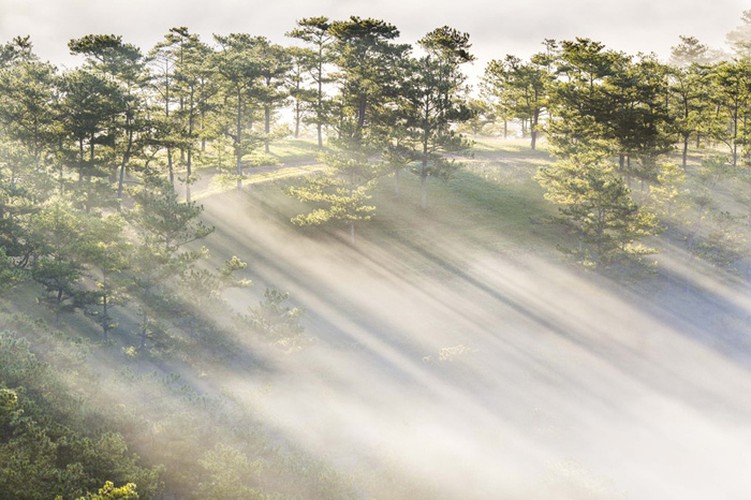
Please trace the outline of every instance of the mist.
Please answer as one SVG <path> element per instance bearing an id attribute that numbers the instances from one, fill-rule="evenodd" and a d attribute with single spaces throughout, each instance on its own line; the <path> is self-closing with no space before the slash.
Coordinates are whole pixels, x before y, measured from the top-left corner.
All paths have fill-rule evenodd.
<path id="1" fill-rule="evenodd" d="M 697 270 L 673 269 L 676 281 L 650 291 L 638 285 L 626 290 L 604 279 L 514 248 L 497 254 L 429 229 L 414 246 L 396 239 L 361 241 L 355 248 L 336 241 L 305 238 L 266 214 L 253 194 L 205 200 L 209 220 L 218 227 L 211 246 L 246 256 L 257 288 L 268 284 L 288 291 L 305 313 L 306 334 L 316 340 L 301 350 L 274 360 L 271 372 L 250 377 L 238 366 L 216 372 L 217 382 L 279 433 L 338 470 L 359 477 L 358 490 L 363 496 L 473 498 L 664 498 L 742 497 L 751 485 L 744 479 L 750 458 L 749 402 L 739 396 L 751 388 L 747 365 L 747 320 L 751 306 L 745 285 L 734 288 Z M 251 302 L 252 291 L 232 293 L 233 305 Z"/>
<path id="2" fill-rule="evenodd" d="M 737 1 L 673 3 L 553 2 L 518 5 L 484 2 L 397 5 L 392 0 L 255 5 L 235 2 L 0 1 L 0 31 L 8 40 L 0 49 L 0 498 L 109 498 L 179 500 L 192 498 L 583 499 L 745 499 L 751 489 L 751 304 L 751 126 L 751 85 L 737 85 L 751 70 L 751 21 Z M 299 18 L 318 15 L 334 18 L 298 23 L 295 38 L 284 38 Z"/>
<path id="3" fill-rule="evenodd" d="M 616 49 L 628 52 L 654 52 L 666 60 L 671 46 L 677 44 L 679 35 L 695 36 L 712 47 L 724 47 L 726 33 L 736 25 L 737 16 L 747 6 L 740 0 L 724 0 L 710 4 L 700 1 L 620 2 L 616 1 L 594 2 L 587 0 L 563 3 L 552 1 L 523 4 L 477 0 L 459 3 L 446 1 L 428 4 L 419 2 L 401 3 L 391 0 L 343 2 L 328 1 L 314 3 L 292 0 L 263 5 L 256 2 L 243 4 L 229 0 L 218 0 L 209 6 L 198 0 L 176 2 L 172 0 L 95 2 L 90 0 L 1 0 L 0 5 L 0 33 L 3 39 L 29 34 L 42 59 L 72 67 L 77 62 L 64 47 L 68 40 L 90 33 L 113 33 L 122 35 L 126 41 L 141 47 L 150 47 L 159 42 L 170 27 L 187 26 L 208 41 L 213 33 L 250 32 L 268 37 L 276 43 L 287 43 L 285 35 L 299 18 L 324 15 L 336 20 L 354 15 L 384 19 L 400 27 L 403 43 L 413 43 L 437 26 L 449 25 L 472 34 L 477 62 L 471 72 L 478 75 L 489 60 L 511 54 L 525 57 L 542 50 L 541 43 L 545 38 L 570 39 L 579 36 L 599 40 Z"/>

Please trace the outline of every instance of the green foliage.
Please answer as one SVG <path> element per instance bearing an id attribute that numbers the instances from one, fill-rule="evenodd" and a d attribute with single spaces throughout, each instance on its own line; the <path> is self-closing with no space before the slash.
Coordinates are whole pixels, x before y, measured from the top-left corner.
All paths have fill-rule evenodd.
<path id="1" fill-rule="evenodd" d="M 22 269 L 17 268 L 13 260 L 9 257 L 7 255 L 4 248 L 0 247 L 0 282 L 3 283 L 3 287 L 2 292 L 8 292 L 16 285 L 27 279 L 27 273 Z"/>
<path id="2" fill-rule="evenodd" d="M 83 424 L 80 403 L 61 382 L 57 375 L 30 350 L 30 344 L 13 332 L 0 332 L 0 431 L 0 490 L 10 498 L 40 499 L 58 495 L 67 498 L 76 498 L 104 483 L 107 478 L 113 478 L 120 482 L 134 481 L 142 486 L 142 491 L 153 496 L 158 486 L 159 470 L 141 467 L 138 458 L 130 453 L 120 434 L 93 432 Z"/>
<path id="3" fill-rule="evenodd" d="M 287 352 L 297 350 L 311 340 L 303 337 L 304 328 L 300 321 L 300 317 L 303 312 L 302 309 L 285 305 L 289 297 L 288 293 L 271 288 L 267 288 L 264 293 L 264 300 L 254 307 L 248 309 L 248 314 L 241 316 L 244 322 L 265 338 Z"/>
<path id="4" fill-rule="evenodd" d="M 715 133 L 715 139 L 726 144 L 731 155 L 733 168 L 737 166 L 742 153 L 747 162 L 751 162 L 751 151 L 748 147 L 751 128 L 748 124 L 751 114 L 748 104 L 751 100 L 751 60 L 745 58 L 734 61 L 722 61 L 714 67 L 711 76 L 713 83 L 713 97 L 717 105 L 717 110 L 726 126 L 714 129 Z"/>
<path id="5" fill-rule="evenodd" d="M 465 76 L 460 70 L 460 65 L 472 61 L 473 57 L 469 52 L 469 35 L 444 25 L 428 33 L 419 42 L 428 54 L 424 57 L 407 61 L 402 67 L 404 83 L 402 91 L 402 107 L 391 126 L 393 130 L 388 136 L 393 160 L 393 152 L 403 148 L 409 148 L 413 150 L 402 156 L 418 160 L 412 171 L 421 178 L 421 207 L 427 208 L 427 181 L 428 176 L 449 179 L 458 167 L 454 159 L 448 159 L 447 155 L 469 148 L 469 143 L 453 128 L 457 124 L 466 121 L 471 117 L 471 112 L 465 102 L 466 98 Z"/>
<path id="6" fill-rule="evenodd" d="M 314 208 L 309 212 L 292 218 L 293 223 L 302 226 L 341 222 L 349 225 L 353 242 L 356 222 L 370 220 L 376 208 L 366 204 L 370 196 L 368 192 L 373 186 L 373 180 L 381 174 L 383 165 L 372 160 L 368 149 L 352 141 L 338 141 L 321 159 L 330 167 L 327 173 L 314 175 L 308 178 L 304 185 L 290 187 L 287 193 L 305 203 L 312 204 Z"/>
<path id="7" fill-rule="evenodd" d="M 344 224 L 354 233 L 355 224 L 374 219 L 371 190 L 381 175 L 408 170 L 420 177 L 424 207 L 426 179 L 455 177 L 456 185 L 435 187 L 443 195 L 431 221 L 415 216 L 405 232 L 436 230 L 426 241 L 436 241 L 448 232 L 487 247 L 487 230 L 514 234 L 514 245 L 535 243 L 546 214 L 537 185 L 529 185 L 529 165 L 548 164 L 544 153 L 520 157 L 507 148 L 500 158 L 492 148 L 481 167 L 457 175 L 457 157 L 471 145 L 460 133 L 463 123 L 476 133 L 489 115 L 519 120 L 534 140 L 543 128 L 560 160 L 539 170 L 537 178 L 581 244 L 572 250 L 585 264 L 608 264 L 645 251 L 638 239 L 656 232 L 656 217 L 638 206 L 623 177 L 643 179 L 657 217 L 693 254 L 721 266 L 735 266 L 748 256 L 747 199 L 726 200 L 749 185 L 740 168 L 751 158 L 749 61 L 743 58 L 712 64 L 707 48 L 689 36 L 673 51 L 678 68 L 668 68 L 649 56 L 631 57 L 588 39 L 545 43 L 547 50 L 525 61 L 510 55 L 489 65 L 486 79 L 493 106 L 470 100 L 462 65 L 473 60 L 468 34 L 443 25 L 419 40 L 423 56 L 410 57 L 411 47 L 396 42 L 400 31 L 385 21 L 355 17 L 337 21 L 319 17 L 301 19 L 289 34 L 308 45 L 299 51 L 272 44 L 268 39 L 240 33 L 214 37 L 214 48 L 184 27 L 172 28 L 145 60 L 139 49 L 115 35 L 88 35 L 70 42 L 70 51 L 83 57 L 82 66 L 62 71 L 34 56 L 29 39 L 20 37 L 0 46 L 0 287 L 8 309 L 33 307 L 33 296 L 41 294 L 71 338 L 41 326 L 43 322 L 0 316 L 1 326 L 21 333 L 0 333 L 0 496 L 12 498 L 154 498 L 163 476 L 170 479 L 164 494 L 188 498 L 254 498 L 266 496 L 325 498 L 363 496 L 323 463 L 290 449 L 229 394 L 205 391 L 213 362 L 244 363 L 254 355 L 236 348 L 248 327 L 288 352 L 305 343 L 300 309 L 288 305 L 288 294 L 272 289 L 234 325 L 236 314 L 223 299 L 227 287 L 250 285 L 240 277 L 247 265 L 235 256 L 217 267 L 195 243 L 213 230 L 201 221 L 201 207 L 190 201 L 196 166 L 212 166 L 240 185 L 249 166 L 313 162 L 312 146 L 284 156 L 281 136 L 289 132 L 273 125 L 275 113 L 291 99 L 297 124 L 315 124 L 321 150 L 323 129 L 337 137 L 322 158 L 328 170 L 289 190 L 310 210 L 291 219 L 298 225 Z M 732 159 L 709 157 L 697 168 L 688 155 L 689 139 L 725 144 Z M 104 337 L 122 322 L 110 342 L 84 341 L 93 331 L 78 309 L 97 319 Z M 674 143 L 683 143 L 683 168 L 662 161 Z M 391 224 L 405 208 L 396 204 L 375 224 Z M 446 361 L 466 351 L 460 345 L 438 352 Z M 746 46 L 744 25 L 732 37 L 739 52 Z M 515 187 L 497 183 L 520 171 L 525 174 Z M 132 449 L 169 469 L 145 466 Z M 190 374 L 184 378 L 169 370 L 178 365 Z M 416 183 L 407 182 L 407 192 L 418 193 Z M 453 252 L 433 245 L 429 253 Z"/>
<path id="8" fill-rule="evenodd" d="M 685 220 L 690 204 L 686 185 L 687 177 L 685 171 L 680 167 L 672 163 L 662 163 L 660 167 L 660 172 L 657 178 L 657 182 L 650 190 L 650 196 L 653 207 L 662 224 L 667 230 L 668 238 L 670 235 L 672 226 Z"/>
<path id="9" fill-rule="evenodd" d="M 333 55 L 331 48 L 333 41 L 333 36 L 330 31 L 331 23 L 328 18 L 320 16 L 297 20 L 297 27 L 289 32 L 287 36 L 299 39 L 311 46 L 308 55 L 304 53 L 293 54 L 299 65 L 308 68 L 313 85 L 312 89 L 301 89 L 299 78 L 293 78 L 293 97 L 298 101 L 304 102 L 311 111 L 311 116 L 307 122 L 316 125 L 318 149 L 323 148 L 323 127 L 328 121 L 331 103 L 326 97 L 324 91 L 324 85 L 331 82 L 331 78 L 327 75 L 326 66 L 332 61 Z M 299 119 L 301 109 L 296 106 L 296 119 Z"/>
<path id="10" fill-rule="evenodd" d="M 591 152 L 587 154 L 579 154 L 557 162 L 553 166 L 541 168 L 535 178 L 546 190 L 545 198 L 558 205 L 564 219 L 575 231 L 580 239 L 581 245 L 575 252 L 582 262 L 596 265 L 611 263 L 624 255 L 645 253 L 646 249 L 636 244 L 637 238 L 655 233 L 656 223 L 654 215 L 639 208 L 632 199 L 628 188 L 612 163 L 601 153 Z"/>
<path id="11" fill-rule="evenodd" d="M 214 270 L 190 268 L 181 276 L 183 290 L 194 306 L 198 306 L 217 303 L 222 301 L 222 292 L 228 288 L 243 288 L 251 285 L 250 280 L 237 278 L 236 274 L 246 268 L 247 264 L 234 255 L 230 259 L 226 260 L 222 266 Z M 204 248 L 204 253 L 208 251 Z"/>
<path id="12" fill-rule="evenodd" d="M 551 119 L 548 125 L 550 141 L 556 154 L 564 157 L 595 148 L 604 149 L 620 159 L 619 167 L 623 174 L 649 181 L 655 180 L 657 158 L 671 150 L 670 120 L 665 101 L 667 90 L 667 68 L 652 57 L 641 55 L 636 59 L 621 53 L 605 49 L 603 44 L 587 39 L 578 38 L 574 41 L 562 41 L 557 72 L 559 77 L 553 82 L 550 99 Z"/>
<path id="13" fill-rule="evenodd" d="M 96 494 L 89 493 L 85 496 L 76 500 L 137 500 L 140 498 L 136 490 L 136 485 L 132 483 L 129 483 L 121 487 L 116 487 L 111 481 L 107 481 L 102 488 L 100 488 Z"/>
<path id="14" fill-rule="evenodd" d="M 206 480 L 198 484 L 197 491 L 198 496 L 202 498 L 243 499 L 262 499 L 266 497 L 252 485 L 257 484 L 261 469 L 261 463 L 249 461 L 246 455 L 236 449 L 222 445 L 218 445 L 205 454 L 200 463 L 205 471 Z"/>
<path id="15" fill-rule="evenodd" d="M 288 188 L 289 194 L 306 203 L 312 203 L 320 206 L 305 214 L 301 214 L 292 218 L 292 222 L 297 225 L 319 225 L 339 221 L 347 223 L 370 220 L 376 207 L 365 204 L 371 198 L 367 191 L 372 185 L 366 184 L 352 188 L 345 179 L 318 175 L 307 180 L 305 186 Z"/>
<path id="16" fill-rule="evenodd" d="M 671 55 L 670 60 L 672 64 L 678 68 L 686 68 L 692 65 L 705 64 L 710 63 L 709 47 L 699 41 L 696 37 L 680 35 L 679 38 L 681 41 L 678 45 L 671 47 Z"/>
<path id="17" fill-rule="evenodd" d="M 127 212 L 127 218 L 138 232 L 142 245 L 147 248 L 155 259 L 172 259 L 181 247 L 191 242 L 207 236 L 214 230 L 199 219 L 202 208 L 194 202 L 180 202 L 172 185 L 153 171 L 145 171 L 143 178 L 143 184 L 133 195 L 135 206 Z"/>
<path id="18" fill-rule="evenodd" d="M 388 105 L 395 101 L 398 82 L 392 76 L 393 71 L 399 67 L 399 61 L 407 52 L 409 46 L 392 42 L 400 35 L 398 29 L 393 25 L 381 20 L 351 16 L 348 20 L 331 22 L 328 31 L 334 39 L 333 47 L 334 59 L 340 71 L 335 76 L 339 83 L 338 108 L 332 118 L 331 124 L 337 131 L 339 138 L 374 143 L 381 139 L 380 116 Z"/>

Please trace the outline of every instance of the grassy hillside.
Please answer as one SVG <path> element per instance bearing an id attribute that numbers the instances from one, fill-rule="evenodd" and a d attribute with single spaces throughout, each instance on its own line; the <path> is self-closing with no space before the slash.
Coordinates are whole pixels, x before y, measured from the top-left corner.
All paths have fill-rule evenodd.
<path id="1" fill-rule="evenodd" d="M 62 316 L 60 334 L 51 335 L 46 327 L 26 328 L 11 316 L 14 310 L 43 319 L 56 332 L 55 319 L 32 305 L 36 290 L 29 288 L 3 300 L 2 329 L 11 329 L 28 338 L 41 358 L 55 366 L 61 359 L 56 335 L 82 339 L 65 378 L 66 390 L 82 399 L 93 415 L 118 428 L 145 465 L 162 464 L 166 493 L 207 498 L 233 491 L 242 498 L 338 498 L 742 498 L 751 484 L 745 478 L 751 404 L 744 396 L 751 388 L 748 366 L 750 301 L 747 284 L 731 272 L 684 250 L 678 236 L 656 238 L 662 253 L 637 266 L 595 272 L 584 270 L 557 250 L 574 243 L 532 177 L 537 168 L 550 160 L 545 151 L 530 152 L 523 142 L 480 139 L 454 180 L 429 182 L 428 210 L 420 210 L 418 178 L 403 172 L 400 197 L 395 196 L 393 177 L 382 178 L 374 191 L 375 219 L 359 225 L 355 244 L 338 228 L 296 228 L 288 220 L 304 207 L 283 192 L 295 176 L 250 183 L 242 190 L 195 190 L 215 231 L 200 244 L 209 247 L 213 266 L 234 255 L 249 263 L 242 276 L 253 281 L 251 288 L 226 290 L 224 297 L 236 314 L 258 306 L 267 287 L 290 293 L 286 305 L 301 309 L 302 334 L 284 342 L 263 340 L 255 329 L 234 321 L 226 308 L 208 304 L 199 313 L 212 328 L 169 325 L 170 346 L 139 357 L 127 349 L 138 342 L 131 310 L 119 308 L 119 324 L 108 345 L 97 344 L 95 326 L 83 316 Z M 314 160 L 308 148 L 286 144 L 272 150 L 281 164 L 304 167 Z"/>
<path id="2" fill-rule="evenodd" d="M 508 497 L 602 498 L 722 495 L 733 496 L 742 491 L 738 464 L 732 457 L 747 446 L 736 439 L 751 408 L 739 396 L 751 382 L 747 373 L 749 300 L 746 285 L 722 269 L 684 253 L 676 243 L 663 238 L 653 241 L 664 251 L 639 267 L 613 269 L 602 275 L 583 271 L 556 250 L 572 243 L 563 228 L 550 219 L 555 213 L 531 178 L 537 167 L 549 159 L 545 152 L 533 153 L 517 142 L 480 142 L 466 168 L 450 182 L 429 185 L 429 210 L 419 210 L 417 180 L 403 174 L 400 198 L 393 193 L 393 179 L 383 179 L 374 193 L 377 216 L 359 227 L 357 244 L 349 245 L 343 232 L 293 228 L 287 220 L 301 208 L 281 194 L 282 186 L 266 185 L 206 200 L 207 215 L 218 230 L 210 240 L 221 256 L 237 253 L 247 259 L 256 287 L 273 286 L 290 292 L 295 303 L 305 309 L 306 333 L 317 340 L 283 364 L 278 373 L 250 381 L 233 371 L 226 374 L 272 422 L 315 454 L 355 474 L 357 484 L 376 497 Z M 253 291 L 233 294 L 235 304 L 247 303 Z"/>

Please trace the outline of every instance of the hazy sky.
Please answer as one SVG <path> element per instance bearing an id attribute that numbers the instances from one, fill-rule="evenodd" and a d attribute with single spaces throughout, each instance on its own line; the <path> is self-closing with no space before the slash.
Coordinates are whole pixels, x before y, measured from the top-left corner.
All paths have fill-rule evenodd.
<path id="1" fill-rule="evenodd" d="M 59 63 L 73 63 L 67 53 L 66 43 L 69 39 L 92 33 L 117 33 L 146 50 L 159 40 L 170 27 L 184 25 L 208 39 L 212 33 L 246 32 L 266 36 L 277 42 L 284 42 L 284 32 L 293 27 L 296 19 L 317 14 L 341 19 L 353 15 L 378 17 L 394 24 L 400 29 L 403 41 L 411 43 L 433 28 L 446 24 L 470 33 L 479 61 L 474 66 L 483 66 L 488 59 L 511 53 L 524 56 L 540 49 L 543 38 L 565 39 L 583 35 L 602 41 L 609 47 L 629 52 L 652 51 L 664 57 L 681 34 L 691 34 L 713 47 L 723 47 L 725 34 L 739 24 L 741 12 L 751 6 L 742 0 L 537 0 L 531 2 L 502 0 L 317 0 L 0 0 L 0 39 L 5 41 L 18 34 L 30 34 L 40 57 Z"/>

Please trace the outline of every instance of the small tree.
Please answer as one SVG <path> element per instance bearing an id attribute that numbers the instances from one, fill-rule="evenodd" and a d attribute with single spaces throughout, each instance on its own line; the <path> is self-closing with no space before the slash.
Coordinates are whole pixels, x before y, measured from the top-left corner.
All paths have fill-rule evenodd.
<path id="1" fill-rule="evenodd" d="M 154 323 L 154 317 L 158 315 L 170 301 L 170 285 L 174 285 L 175 278 L 184 274 L 203 256 L 202 252 L 186 250 L 182 248 L 189 243 L 203 238 L 212 232 L 213 228 L 204 224 L 199 218 L 202 208 L 193 202 L 180 202 L 172 185 L 169 181 L 152 172 L 146 172 L 143 185 L 134 195 L 135 207 L 125 215 L 137 233 L 138 241 L 131 271 L 131 285 L 132 293 L 140 297 L 141 323 L 141 336 L 140 350 L 144 351 L 149 332 Z"/>
<path id="2" fill-rule="evenodd" d="M 365 204 L 370 197 L 368 192 L 372 187 L 374 179 L 381 174 L 381 165 L 372 163 L 366 150 L 354 142 L 340 141 L 331 151 L 323 156 L 323 160 L 331 169 L 328 173 L 314 176 L 303 185 L 290 188 L 287 192 L 301 201 L 314 204 L 314 208 L 309 212 L 292 218 L 292 222 L 297 225 L 320 225 L 332 222 L 343 222 L 349 226 L 351 242 L 355 242 L 355 226 L 357 222 L 370 220 L 375 207 Z"/>
<path id="3" fill-rule="evenodd" d="M 332 60 L 331 46 L 334 38 L 330 31 L 331 23 L 327 17 L 313 17 L 298 20 L 296 28 L 287 33 L 287 36 L 297 38 L 310 45 L 312 56 L 309 61 L 310 67 L 310 75 L 315 87 L 310 97 L 312 115 L 309 121 L 316 126 L 318 148 L 323 149 L 323 126 L 326 121 L 327 111 L 327 103 L 324 91 L 324 85 L 331 82 L 331 78 L 326 73 L 325 68 Z"/>
<path id="4" fill-rule="evenodd" d="M 609 264 L 626 254 L 643 253 L 647 250 L 636 244 L 636 239 L 656 232 L 656 224 L 654 215 L 639 208 L 630 196 L 630 191 L 623 179 L 617 172 L 616 165 L 601 152 L 596 150 L 575 154 L 537 172 L 536 179 L 546 190 L 545 198 L 558 205 L 565 222 L 572 227 L 579 238 L 580 244 L 576 252 L 583 263 L 590 265 Z"/>
<path id="5" fill-rule="evenodd" d="M 420 205 L 424 210 L 427 206 L 427 177 L 449 178 L 459 166 L 453 159 L 447 158 L 447 154 L 468 148 L 469 143 L 451 127 L 455 124 L 467 120 L 470 116 L 470 112 L 464 101 L 466 91 L 465 78 L 460 69 L 461 65 L 472 61 L 474 57 L 469 53 L 469 35 L 456 30 L 447 26 L 443 26 L 428 33 L 418 42 L 428 55 L 413 61 L 412 76 L 406 83 L 408 114 L 407 124 L 413 137 L 415 156 L 419 159 L 419 163 L 414 169 L 414 173 L 419 176 L 421 184 L 421 196 Z"/>
<path id="6" fill-rule="evenodd" d="M 89 278 L 95 282 L 96 290 L 87 294 L 79 294 L 79 297 L 88 297 L 87 302 L 92 301 L 102 307 L 99 311 L 89 311 L 93 315 L 98 317 L 102 330 L 102 336 L 104 340 L 108 340 L 108 332 L 115 327 L 110 314 L 111 306 L 123 299 L 127 291 L 124 275 L 129 263 L 128 258 L 130 246 L 123 234 L 123 219 L 118 216 L 112 215 L 101 219 L 97 218 L 91 218 L 86 229 L 86 245 L 80 249 L 81 255 L 87 265 L 89 272 Z"/>

